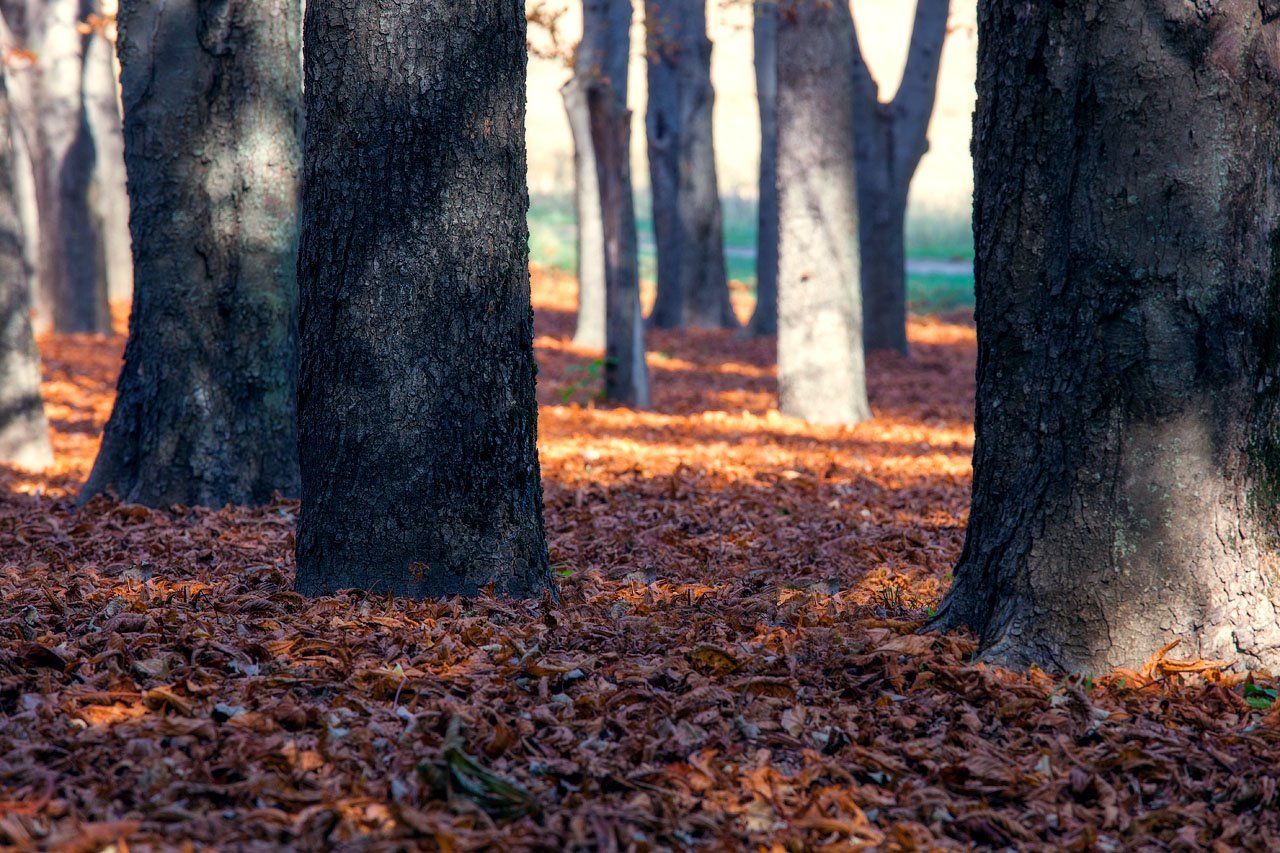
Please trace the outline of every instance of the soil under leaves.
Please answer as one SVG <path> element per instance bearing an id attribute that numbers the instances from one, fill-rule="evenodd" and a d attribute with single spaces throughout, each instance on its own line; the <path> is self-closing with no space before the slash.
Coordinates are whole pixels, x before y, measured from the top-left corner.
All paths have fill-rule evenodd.
<path id="1" fill-rule="evenodd" d="M 56 337 L 44 341 L 47 398 L 59 462 L 46 476 L 0 472 L 0 845 L 62 849 L 206 847 L 599 849 L 732 848 L 847 850 L 851 847 L 1273 848 L 1280 844 L 1276 783 L 1280 744 L 1271 683 L 1246 684 L 1208 664 L 1157 656 L 1146 669 L 1092 682 L 1009 673 L 971 664 L 972 638 L 916 634 L 944 587 L 962 541 L 971 448 L 973 329 L 963 321 L 913 320 L 913 358 L 870 358 L 874 422 L 851 429 L 817 429 L 776 415 L 771 344 L 713 332 L 651 335 L 654 410 L 639 413 L 593 405 L 593 355 L 571 347 L 573 285 L 563 276 L 535 276 L 547 521 L 561 602 L 413 602 L 357 593 L 308 601 L 291 592 L 294 502 L 252 509 L 152 511 L 102 500 L 74 509 L 108 412 L 123 338 Z"/>

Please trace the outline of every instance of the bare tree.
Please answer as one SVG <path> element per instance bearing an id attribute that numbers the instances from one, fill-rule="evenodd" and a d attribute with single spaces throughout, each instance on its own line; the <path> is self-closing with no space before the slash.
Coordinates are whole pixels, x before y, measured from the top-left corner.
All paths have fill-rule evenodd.
<path id="1" fill-rule="evenodd" d="M 777 171 L 777 46 L 778 0 L 757 0 L 754 4 L 754 62 L 761 135 L 758 193 L 758 222 L 756 264 L 757 278 L 757 302 L 748 329 L 752 335 L 767 336 L 777 334 L 778 241 L 779 237 Z"/>

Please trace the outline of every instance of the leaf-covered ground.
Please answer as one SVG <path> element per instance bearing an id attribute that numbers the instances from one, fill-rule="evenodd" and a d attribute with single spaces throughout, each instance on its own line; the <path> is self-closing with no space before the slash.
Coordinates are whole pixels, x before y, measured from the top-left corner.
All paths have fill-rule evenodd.
<path id="1" fill-rule="evenodd" d="M 909 849 L 966 846 L 1072 849 L 1276 847 L 1280 842 L 1276 778 L 1280 751 L 1270 683 L 1247 684 L 1168 657 L 1094 684 L 971 666 L 972 639 L 915 634 L 943 587 L 962 540 L 971 447 L 973 328 L 961 322 L 912 321 L 913 359 L 873 356 L 870 365 L 875 422 L 846 430 L 812 428 L 776 415 L 770 344 L 713 332 L 651 336 L 655 409 L 641 413 L 592 405 L 592 355 L 571 348 L 572 282 L 537 276 L 542 447 L 550 546 L 562 589 L 559 604 L 488 601 L 411 602 L 355 593 L 308 601 L 291 592 L 294 502 L 253 509 L 150 511 L 100 500 L 73 508 L 108 411 L 122 339 L 46 339 L 46 392 L 60 463 L 44 477 L 0 471 L 0 845 L 22 848 L 195 848 L 506 849 Z"/>

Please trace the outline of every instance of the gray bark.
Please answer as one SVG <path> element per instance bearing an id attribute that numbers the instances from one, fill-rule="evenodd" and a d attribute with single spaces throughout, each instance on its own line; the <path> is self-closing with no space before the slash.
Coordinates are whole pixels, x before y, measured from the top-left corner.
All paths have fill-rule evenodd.
<path id="1" fill-rule="evenodd" d="M 583 0 L 583 35 L 574 55 L 574 76 L 562 89 L 574 144 L 575 196 L 577 231 L 579 301 L 575 344 L 599 349 L 605 347 L 606 307 L 605 238 L 595 151 L 593 147 L 587 92 L 593 81 L 602 80 L 612 86 L 625 104 L 627 96 L 632 0 Z"/>
<path id="2" fill-rule="evenodd" d="M 778 232 L 777 141 L 777 41 L 778 9 L 777 0 L 757 0 L 754 6 L 754 60 L 761 131 L 758 201 L 757 266 L 757 302 L 749 326 L 749 333 L 759 336 L 777 335 Z"/>
<path id="3" fill-rule="evenodd" d="M 738 322 L 730 302 L 723 242 L 723 226 L 715 163 L 712 124 L 714 93 L 710 77 L 711 44 L 706 33 L 705 0 L 649 0 L 646 8 L 648 91 L 646 125 L 657 261 L 657 296 L 650 320 L 657 327 L 737 328 Z"/>
<path id="4" fill-rule="evenodd" d="M 133 274 L 129 217 L 129 202 L 126 185 L 122 123 L 114 58 L 116 45 L 101 32 L 95 32 L 89 40 L 85 57 L 84 84 L 87 116 L 96 153 L 92 195 L 101 224 L 108 297 L 111 302 L 131 299 Z"/>
<path id="5" fill-rule="evenodd" d="M 905 240 L 905 220 L 911 180 L 928 146 L 927 130 L 934 106 L 941 55 L 947 29 L 949 0 L 917 0 L 913 30 L 902 81 L 891 102 L 881 103 L 877 85 L 861 56 L 855 30 L 854 126 L 857 145 L 861 256 L 866 346 L 868 350 L 890 350 L 908 354 Z"/>
<path id="6" fill-rule="evenodd" d="M 135 283 L 130 330 L 114 408 L 84 498 L 109 489 L 125 500 L 149 505 L 259 503 L 297 492 L 295 379 L 297 294 L 295 265 L 300 70 L 297 65 L 298 7 L 292 0 L 232 0 L 228 2 L 124 0 L 119 14 L 126 160 L 130 191 Z"/>
<path id="7" fill-rule="evenodd" d="M 979 357 L 973 494 L 966 544 L 936 625 L 974 627 L 986 660 L 1056 671 L 1096 672 L 1140 664 L 1167 642 L 1179 641 L 1176 657 L 1222 659 L 1274 671 L 1280 661 L 1276 600 L 1278 497 L 1280 493 L 1280 177 L 1273 165 L 1280 161 L 1280 7 L 1251 0 L 1194 5 L 1175 0 L 1122 0 L 1100 15 L 1088 0 L 1029 4 L 1018 0 L 985 0 L 980 4 L 975 217 Z"/>
<path id="8" fill-rule="evenodd" d="M 24 257 L 22 234 L 14 186 L 9 103 L 4 86 L 0 82 L 0 462 L 34 470 L 43 469 L 52 463 L 53 457 L 41 393 L 40 364 L 30 321 L 30 293 Z"/>
<path id="9" fill-rule="evenodd" d="M 85 103 L 85 53 L 90 37 L 76 30 L 90 10 L 87 0 L 6 0 L 0 4 L 13 35 L 37 57 L 32 64 L 11 74 L 13 99 L 32 164 L 39 217 L 39 252 L 36 310 L 56 329 L 63 332 L 110 332 L 103 226 L 94 193 L 96 154 Z"/>
<path id="10" fill-rule="evenodd" d="M 828 4 L 823 0 L 797 0 L 780 21 L 778 31 L 778 176 L 779 198 L 778 365 L 780 410 L 815 423 L 853 424 L 871 417 L 866 392 L 858 276 L 856 180 L 852 110 L 852 20 L 846 3 Z"/>
<path id="11" fill-rule="evenodd" d="M 525 18 L 520 0 L 310 0 L 306 13 L 306 130 L 299 277 L 302 297 L 299 407 L 302 502 L 297 551 L 299 591 L 314 595 L 352 586 L 414 596 L 474 594 L 491 585 L 500 594 L 535 597 L 553 588 L 543 528 L 529 281 L 525 142 Z"/>

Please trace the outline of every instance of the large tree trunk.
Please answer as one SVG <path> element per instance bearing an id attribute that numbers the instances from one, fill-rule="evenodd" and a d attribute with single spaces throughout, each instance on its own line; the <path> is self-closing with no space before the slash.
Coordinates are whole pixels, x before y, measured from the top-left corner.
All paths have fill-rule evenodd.
<path id="1" fill-rule="evenodd" d="M 934 105 L 942 50 L 947 31 L 949 0 L 917 0 L 913 29 L 901 85 L 891 101 L 881 104 L 877 85 L 861 55 L 855 30 L 854 99 L 854 123 L 858 165 L 858 188 L 865 342 L 867 350 L 890 350 L 908 354 L 905 222 L 911 180 L 928 146 L 927 132 Z"/>
<path id="2" fill-rule="evenodd" d="M 474 594 L 491 585 L 501 594 L 536 597 L 552 587 L 542 519 L 526 217 L 525 104 L 525 20 L 520 0 L 310 0 L 306 14 L 306 139 L 299 275 L 302 296 L 299 413 L 303 495 L 297 548 L 299 591 L 314 595 L 352 586 L 415 596 Z"/>
<path id="3" fill-rule="evenodd" d="M 658 272 L 657 295 L 650 322 L 662 329 L 687 325 L 705 328 L 737 328 L 738 322 L 730 303 L 723 243 L 723 226 L 714 155 L 712 120 L 714 93 L 710 77 L 711 45 L 706 33 L 705 0 L 649 0 L 645 11 L 648 39 L 648 103 L 646 120 Z"/>
<path id="4" fill-rule="evenodd" d="M 754 7 L 754 60 L 761 133 L 758 198 L 757 271 L 757 302 L 749 327 L 749 333 L 760 336 L 777 335 L 778 217 L 777 157 L 777 39 L 778 9 L 777 0 L 757 0 Z"/>
<path id="5" fill-rule="evenodd" d="M 235 0 L 211 5 L 199 0 L 124 0 L 120 12 L 125 151 L 131 196 L 135 283 L 129 336 L 114 409 L 84 497 L 111 489 L 125 500 L 149 505 L 259 503 L 297 492 L 295 400 L 297 286 L 295 264 L 300 72 L 297 61 L 298 9 L 292 0 Z"/>
<path id="6" fill-rule="evenodd" d="M 33 63 L 14 73 L 14 102 L 23 130 L 34 173 L 39 219 L 39 249 L 37 310 L 44 324 L 63 332 L 110 332 L 106 269 L 101 216 L 96 204 L 94 188 L 97 157 L 85 103 L 85 52 L 91 37 L 76 29 L 92 8 L 86 0 L 3 0 L 3 11 L 13 33 L 35 56 Z"/>
<path id="7" fill-rule="evenodd" d="M 1175 0 L 1123 0 L 1101 14 L 1086 0 L 1029 4 L 1018 0 L 983 0 L 980 18 L 975 219 L 979 356 L 974 488 L 967 540 L 937 624 L 976 628 L 986 660 L 1086 673 L 1138 664 L 1168 642 L 1181 641 L 1177 656 L 1227 659 L 1273 670 L 1280 664 L 1280 631 L 1275 603 L 1277 498 L 1280 493 L 1280 172 L 1280 8 L 1253 0 L 1194 5 Z"/>
<path id="8" fill-rule="evenodd" d="M 596 158 L 592 139 L 591 116 L 587 101 L 589 87 L 597 80 L 611 84 L 625 106 L 627 97 L 631 21 L 633 12 L 631 0 L 583 0 L 583 35 L 574 55 L 574 76 L 562 89 L 574 142 L 575 199 L 577 231 L 579 300 L 575 345 L 604 349 L 606 332 L 606 279 L 605 236 Z"/>
<path id="9" fill-rule="evenodd" d="M 53 460 L 41 393 L 39 359 L 30 323 L 30 291 L 25 266 L 21 226 L 15 194 L 9 106 L 5 88 L 0 80 L 0 462 L 36 470 L 46 468 Z"/>
<path id="10" fill-rule="evenodd" d="M 129 217 L 129 201 L 126 186 L 122 126 L 115 63 L 115 45 L 100 22 L 89 41 L 85 57 L 84 82 L 87 116 L 96 152 L 96 163 L 92 193 L 96 212 L 101 222 L 108 296 L 111 302 L 131 299 L 133 274 Z M 101 2 L 96 6 L 101 16 Z"/>
<path id="11" fill-rule="evenodd" d="M 871 417 L 866 393 L 858 277 L 857 213 L 852 115 L 852 20 L 846 3 L 829 4 L 822 0 L 798 0 L 778 24 L 778 177 L 780 216 L 778 369 L 780 408 L 786 414 L 818 423 L 851 424 Z"/>

